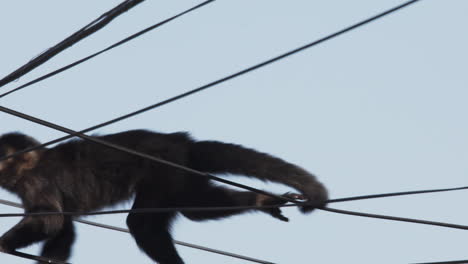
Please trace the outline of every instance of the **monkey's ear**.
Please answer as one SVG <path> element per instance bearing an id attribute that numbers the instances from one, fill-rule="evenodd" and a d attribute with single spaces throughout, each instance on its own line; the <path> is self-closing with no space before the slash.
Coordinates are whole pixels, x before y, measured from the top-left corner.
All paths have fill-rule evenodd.
<path id="1" fill-rule="evenodd" d="M 20 164 L 18 169 L 19 171 L 32 169 L 32 168 L 36 167 L 37 164 L 40 158 L 40 152 L 36 150 L 37 151 L 32 151 L 22 154 L 22 161 Z"/>

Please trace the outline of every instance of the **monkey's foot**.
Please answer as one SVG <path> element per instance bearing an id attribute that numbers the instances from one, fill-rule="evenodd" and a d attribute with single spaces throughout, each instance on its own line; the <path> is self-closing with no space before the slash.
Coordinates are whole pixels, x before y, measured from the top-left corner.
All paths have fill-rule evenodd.
<path id="1" fill-rule="evenodd" d="M 262 194 L 258 194 L 256 200 L 256 205 L 259 206 L 263 206 L 282 205 L 286 203 L 287 203 L 287 201 L 279 198 L 276 198 L 268 196 Z M 273 217 L 278 219 L 282 221 L 288 222 L 289 220 L 288 218 L 283 215 L 281 210 L 278 206 L 274 208 L 269 208 L 259 209 L 262 211 L 266 213 L 271 215 Z M 302 195 L 288 192 L 282 195 L 282 196 L 289 199 L 298 200 L 303 200 L 306 198 Z"/>

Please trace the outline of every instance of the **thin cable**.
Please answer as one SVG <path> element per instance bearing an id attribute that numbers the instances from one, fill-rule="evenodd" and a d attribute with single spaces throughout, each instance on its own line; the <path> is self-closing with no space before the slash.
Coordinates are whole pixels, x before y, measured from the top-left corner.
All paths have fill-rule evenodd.
<path id="1" fill-rule="evenodd" d="M 440 189 L 422 190 L 414 191 L 398 192 L 390 193 L 376 194 L 370 195 L 358 196 L 328 200 L 328 203 L 344 202 L 349 201 L 361 200 L 377 198 L 389 197 L 398 196 L 412 195 L 421 194 L 433 193 L 442 192 L 447 192 L 451 191 L 464 190 L 468 189 L 468 185 L 463 187 L 448 188 Z"/>
<path id="2" fill-rule="evenodd" d="M 331 208 L 327 207 L 328 208 L 321 208 L 320 210 L 336 213 L 363 217 L 383 219 L 386 220 L 405 222 L 415 223 L 420 224 L 437 226 L 457 229 L 468 230 L 468 226 L 464 225 L 460 225 L 440 222 L 430 221 L 415 219 L 399 217 L 390 216 L 374 214 L 365 213 L 338 209 Z"/>
<path id="3" fill-rule="evenodd" d="M 99 55 L 119 46 L 136 38 L 161 26 L 186 14 L 210 3 L 216 0 L 209 0 L 202 3 L 187 10 L 158 23 L 144 29 L 116 43 L 104 49 L 86 57 L 76 61 L 63 67 L 44 75 L 29 82 L 7 92 L 0 94 L 0 99 L 12 93 L 23 89 L 31 85 L 39 82 L 49 78 L 69 69 L 74 67 Z"/>
<path id="4" fill-rule="evenodd" d="M 245 260 L 257 263 L 266 264 L 275 264 L 269 261 L 261 260 L 229 252 L 219 250 L 190 243 L 174 240 L 174 243 L 183 246 L 201 250 L 213 253 L 227 256 L 231 257 Z M 84 224 L 111 230 L 128 233 L 130 233 L 128 229 L 113 226 L 94 222 L 85 220 L 78 219 L 74 219 L 74 221 Z M 6 205 L 18 208 L 25 208 L 21 204 L 1 199 L 0 200 L 0 204 Z"/>
<path id="5" fill-rule="evenodd" d="M 273 58 L 223 78 L 189 91 L 141 109 L 133 112 L 83 130 L 76 133 L 53 140 L 15 153 L 4 157 L 0 157 L 0 161 L 20 155 L 30 151 L 36 150 L 62 141 L 87 132 L 107 126 L 112 124 L 132 117 L 181 99 L 202 91 L 209 88 L 257 69 L 272 63 L 319 44 L 333 38 L 371 22 L 403 8 L 415 3 L 421 0 L 412 0 L 414 1 L 409 1 L 379 14 L 336 32 L 320 39 L 298 48 Z"/>
<path id="6" fill-rule="evenodd" d="M 114 8 L 100 16 L 100 17 L 54 46 L 49 49 L 32 60 L 0 80 L 0 87 L 1 87 L 17 79 L 26 74 L 47 61 L 59 53 L 73 45 L 104 27 L 114 19 L 125 12 L 144 1 L 145 0 L 126 0 Z"/>
<path id="7" fill-rule="evenodd" d="M 231 257 L 241 259 L 252 262 L 266 264 L 275 264 L 269 261 L 261 260 L 241 255 L 224 251 L 219 250 L 193 244 L 175 240 L 173 240 L 175 244 L 188 247 L 197 249 L 213 253 Z M 130 233 L 128 229 L 112 226 L 94 222 L 83 220 L 74 220 L 76 221 L 85 224 L 98 227 L 121 232 Z"/>
<path id="8" fill-rule="evenodd" d="M 38 256 L 20 252 L 16 251 L 12 251 L 14 252 L 0 252 L 2 253 L 9 254 L 18 257 L 32 260 L 36 261 L 40 263 L 62 264 L 72 264 L 70 263 L 64 262 Z"/>

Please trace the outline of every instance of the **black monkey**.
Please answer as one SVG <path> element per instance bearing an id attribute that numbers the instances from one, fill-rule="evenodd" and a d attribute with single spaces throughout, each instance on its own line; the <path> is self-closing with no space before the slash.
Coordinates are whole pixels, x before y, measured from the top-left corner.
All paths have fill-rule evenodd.
<path id="1" fill-rule="evenodd" d="M 0 162 L 0 186 L 18 195 L 21 199 L 26 212 L 63 211 L 73 211 L 80 212 L 97 210 L 103 207 L 115 204 L 135 196 L 133 208 L 200 207 L 261 205 L 282 204 L 281 200 L 247 191 L 237 191 L 213 185 L 209 179 L 195 175 L 161 164 L 90 142 L 81 140 L 72 140 L 52 148 L 33 151 Z M 264 180 L 282 183 L 300 191 L 302 195 L 287 195 L 292 198 L 304 198 L 313 204 L 299 208 L 305 213 L 311 211 L 316 207 L 324 207 L 327 199 L 327 192 L 324 186 L 311 174 L 297 166 L 286 162 L 276 157 L 237 145 L 213 141 L 195 141 L 186 133 L 176 133 L 166 134 L 140 130 L 134 130 L 125 132 L 97 137 L 100 139 L 132 149 L 204 172 L 240 174 Z M 59 260 L 66 260 L 70 255 L 75 235 L 71 217 L 58 215 L 51 216 L 26 217 L 0 238 L 0 250 L 7 252 L 44 240 L 42 256 Z M 128 214 L 127 225 L 138 246 L 153 260 L 162 264 L 184 264 L 174 246 L 170 232 L 170 225 L 177 213 Z M 9 133 L 0 137 L 0 158 L 39 144 L 35 139 L 19 133 Z M 199 221 L 209 219 L 217 219 L 244 212 L 249 210 L 225 211 L 182 212 L 188 219 Z M 287 221 L 279 209 L 261 210 L 283 221 Z"/>

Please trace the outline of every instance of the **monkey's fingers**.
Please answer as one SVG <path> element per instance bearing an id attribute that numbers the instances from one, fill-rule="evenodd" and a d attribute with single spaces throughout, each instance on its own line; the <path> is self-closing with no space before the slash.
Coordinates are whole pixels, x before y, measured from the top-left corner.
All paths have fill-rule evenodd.
<path id="1" fill-rule="evenodd" d="M 0 243 L 0 252 L 5 253 L 9 253 L 13 251 L 13 250 L 7 247 L 1 242 Z"/>
<path id="2" fill-rule="evenodd" d="M 282 195 L 282 196 L 286 198 L 297 200 L 305 200 L 307 199 L 304 195 L 295 193 L 288 192 Z"/>
<path id="3" fill-rule="evenodd" d="M 283 215 L 281 209 L 277 208 L 270 209 L 270 212 L 269 212 L 271 216 L 278 219 L 282 221 L 288 222 L 289 220 L 288 218 Z"/>

